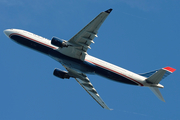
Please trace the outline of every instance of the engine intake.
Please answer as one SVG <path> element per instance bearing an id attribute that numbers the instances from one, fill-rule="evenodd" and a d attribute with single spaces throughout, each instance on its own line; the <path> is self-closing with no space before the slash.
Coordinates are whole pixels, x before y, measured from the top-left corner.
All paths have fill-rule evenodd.
<path id="1" fill-rule="evenodd" d="M 56 37 L 53 37 L 51 41 L 51 44 L 56 46 L 59 47 L 63 48 L 64 47 L 68 47 L 68 46 L 65 40 L 60 39 Z"/>
<path id="2" fill-rule="evenodd" d="M 55 75 L 57 77 L 64 79 L 66 78 L 67 79 L 71 78 L 70 77 L 68 73 L 68 72 L 61 70 L 56 68 L 53 73 L 53 75 Z"/>

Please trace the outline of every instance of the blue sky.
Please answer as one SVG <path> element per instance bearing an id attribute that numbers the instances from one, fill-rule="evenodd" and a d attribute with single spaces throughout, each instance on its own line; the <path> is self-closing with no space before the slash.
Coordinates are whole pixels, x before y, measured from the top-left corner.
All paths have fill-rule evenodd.
<path id="1" fill-rule="evenodd" d="M 180 107 L 179 101 L 180 101 L 179 73 L 180 67 L 179 62 L 180 44 L 179 40 L 180 36 L 180 7 L 180 1 L 176 0 L 171 1 L 169 0 L 104 0 L 51 0 L 1 0 L 0 3 L 0 28 L 2 32 L 0 32 L 1 41 L 0 48 L 0 71 L 1 76 L 0 85 L 0 120 L 33 120 L 80 119 L 92 120 L 93 119 L 101 119 L 105 120 L 114 119 L 160 120 L 176 120 L 180 119 L 179 113 Z M 74 79 L 66 80 L 58 79 L 52 75 L 54 68 L 64 69 L 60 64 L 49 57 L 30 49 L 20 45 L 9 39 L 3 34 L 3 29 L 14 28 L 26 30 L 50 39 L 54 36 L 68 40 L 80 30 L 101 12 L 113 7 L 112 12 L 105 21 L 99 30 L 98 37 L 94 39 L 95 43 L 91 45 L 92 50 L 87 50 L 89 54 L 134 72 L 141 73 L 158 69 L 163 67 L 170 66 L 177 69 L 176 71 L 161 82 L 165 87 L 161 91 L 166 101 L 165 103 L 160 101 L 156 97 L 148 88 L 129 85 L 118 83 L 99 76 L 88 75 L 88 76 L 94 86 L 102 98 L 110 108 L 114 109 L 112 112 L 101 108 L 81 87 Z"/>

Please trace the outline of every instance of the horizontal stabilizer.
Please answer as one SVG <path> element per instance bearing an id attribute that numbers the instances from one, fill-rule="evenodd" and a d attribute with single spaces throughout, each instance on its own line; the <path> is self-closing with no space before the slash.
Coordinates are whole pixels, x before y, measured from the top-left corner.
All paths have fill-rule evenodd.
<path id="1" fill-rule="evenodd" d="M 164 98 L 163 97 L 158 88 L 154 87 L 149 87 L 152 92 L 162 101 L 165 102 Z"/>
<path id="2" fill-rule="evenodd" d="M 140 73 L 139 75 L 143 76 L 148 78 L 149 77 L 154 74 L 154 73 L 158 71 L 159 70 L 155 70 L 150 72 L 144 73 Z"/>

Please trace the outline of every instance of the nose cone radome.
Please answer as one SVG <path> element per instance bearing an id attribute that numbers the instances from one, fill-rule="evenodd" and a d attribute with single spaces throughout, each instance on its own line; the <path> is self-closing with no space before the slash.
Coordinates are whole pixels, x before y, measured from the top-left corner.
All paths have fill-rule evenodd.
<path id="1" fill-rule="evenodd" d="M 12 33 L 12 29 L 6 29 L 5 31 L 4 29 L 4 33 L 7 37 L 11 37 L 10 36 Z"/>

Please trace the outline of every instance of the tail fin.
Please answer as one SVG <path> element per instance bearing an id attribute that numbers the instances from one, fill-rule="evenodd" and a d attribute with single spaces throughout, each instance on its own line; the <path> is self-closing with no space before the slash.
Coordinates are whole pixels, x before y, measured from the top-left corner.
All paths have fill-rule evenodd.
<path id="1" fill-rule="evenodd" d="M 166 77 L 175 71 L 176 69 L 170 67 L 166 67 L 164 68 L 163 68 L 159 70 L 150 72 L 151 73 L 146 73 L 143 75 L 149 75 L 150 77 L 149 76 L 146 80 L 146 82 L 151 84 L 151 87 L 149 87 L 154 94 L 161 100 L 165 102 L 165 101 L 158 88 L 159 86 L 159 88 L 163 88 L 163 86 L 158 83 L 162 80 L 162 79 Z M 151 77 L 150 74 L 151 74 L 152 74 Z M 142 75 L 144 74 L 140 74 Z"/>
<path id="2" fill-rule="evenodd" d="M 163 68 L 157 71 L 148 78 L 146 80 L 148 83 L 157 84 L 164 78 L 166 77 L 175 71 L 176 69 L 170 67 L 167 67 Z"/>

